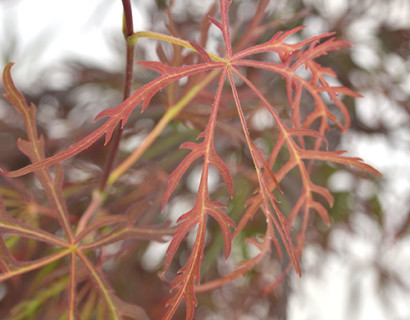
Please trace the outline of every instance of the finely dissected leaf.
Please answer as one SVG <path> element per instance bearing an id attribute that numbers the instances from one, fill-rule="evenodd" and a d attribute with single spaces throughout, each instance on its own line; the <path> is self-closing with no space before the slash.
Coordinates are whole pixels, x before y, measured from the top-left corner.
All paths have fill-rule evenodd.
<path id="1" fill-rule="evenodd" d="M 228 259 L 231 251 L 232 236 L 231 232 L 230 227 L 235 227 L 236 225 L 233 220 L 226 215 L 219 207 L 225 207 L 220 203 L 214 202 L 210 202 L 206 208 L 206 212 L 214 218 L 218 223 L 222 231 L 224 242 L 224 249 L 225 259 Z"/>
<path id="2" fill-rule="evenodd" d="M 172 67 L 159 62 L 147 61 L 143 62 L 139 62 L 140 65 L 152 69 L 161 73 L 161 76 L 138 89 L 134 94 L 119 105 L 117 107 L 105 110 L 96 116 L 96 120 L 106 117 L 110 118 L 97 129 L 87 136 L 74 144 L 70 145 L 68 149 L 53 156 L 37 162 L 17 170 L 8 172 L 0 168 L 0 172 L 11 177 L 16 177 L 30 173 L 39 169 L 49 167 L 72 157 L 88 148 L 105 134 L 105 144 L 111 139 L 115 127 L 121 122 L 123 128 L 126 123 L 132 111 L 136 108 L 138 104 L 142 102 L 142 112 L 146 109 L 152 97 L 159 91 L 171 83 L 188 76 L 203 72 L 209 71 L 216 68 L 220 68 L 224 64 L 217 62 L 177 67 Z"/>
<path id="3" fill-rule="evenodd" d="M 279 32 L 274 35 L 270 40 L 262 44 L 250 47 L 239 52 L 233 55 L 232 58 L 234 60 L 238 60 L 251 55 L 259 53 L 268 52 L 276 52 L 279 56 L 283 62 L 287 61 L 289 57 L 295 52 L 302 49 L 306 45 L 314 43 L 319 40 L 333 35 L 333 33 L 324 33 L 294 44 L 289 44 L 284 42 L 287 38 L 305 28 L 306 27 L 295 27 L 297 28 L 283 32 Z M 292 55 L 292 60 L 294 57 Z"/>
<path id="4" fill-rule="evenodd" d="M 36 107 L 32 104 L 28 105 L 24 97 L 16 87 L 11 76 L 11 69 L 14 64 L 9 62 L 4 68 L 2 77 L 4 86 L 6 90 L 6 94 L 4 95 L 20 114 L 23 119 L 25 125 L 28 138 L 28 141 L 18 140 L 19 148 L 22 148 L 24 153 L 33 161 L 37 161 L 42 158 L 44 158 L 44 143 L 43 138 L 38 136 L 36 122 Z"/>
<path id="5" fill-rule="evenodd" d="M 10 269 L 6 272 L 0 274 L 0 282 L 7 280 L 16 276 L 22 274 L 38 269 L 54 262 L 70 254 L 70 249 L 66 249 L 42 258 L 34 260 L 21 262 L 14 260 L 7 260 L 6 262 Z M 7 255 L 11 258 L 11 253 Z"/>
<path id="6" fill-rule="evenodd" d="M 232 56 L 231 40 L 229 28 L 230 28 L 229 23 L 229 17 L 228 15 L 229 7 L 232 2 L 231 0 L 220 0 L 219 3 L 221 18 L 222 21 L 220 22 L 211 17 L 209 17 L 210 21 L 220 29 L 222 33 L 224 39 L 225 49 L 225 53 L 227 58 L 230 59 Z"/>
<path id="7" fill-rule="evenodd" d="M 229 73 L 229 77 L 235 102 L 242 125 L 243 130 L 250 150 L 257 174 L 259 184 L 260 188 L 259 192 L 263 200 L 262 203 L 262 210 L 265 214 L 268 226 L 271 226 L 271 221 L 280 235 L 291 260 L 298 274 L 300 275 L 301 271 L 295 250 L 290 235 L 290 228 L 284 216 L 277 206 L 275 198 L 271 192 L 271 184 L 281 190 L 278 181 L 272 172 L 267 163 L 252 142 L 246 126 L 245 118 L 243 114 L 241 104 L 239 100 L 238 93 L 234 83 L 232 73 Z M 269 233 L 269 239 L 273 241 L 277 248 L 280 255 L 281 255 L 280 247 L 277 244 L 276 238 L 272 227 L 268 227 L 267 236 Z M 278 119 L 276 113 L 267 105 L 274 118 Z M 274 208 L 275 214 L 272 213 L 271 206 Z"/>
<path id="8" fill-rule="evenodd" d="M 190 142 L 186 142 L 181 145 L 181 148 L 189 149 L 192 151 L 184 159 L 168 178 L 168 186 L 166 191 L 163 197 L 162 203 L 162 207 L 164 207 L 172 193 L 173 193 L 177 185 L 186 171 L 187 171 L 194 161 L 203 156 L 207 154 L 209 158 L 209 163 L 216 168 L 221 175 L 225 182 L 229 193 L 232 198 L 233 192 L 233 182 L 228 168 L 216 153 L 212 144 L 208 150 L 207 145 L 205 141 L 202 142 L 197 144 Z M 203 132 L 198 138 L 202 138 L 205 132 Z"/>
<path id="9" fill-rule="evenodd" d="M 194 311 L 197 305 L 197 301 L 195 295 L 195 283 L 200 283 L 200 268 L 205 242 L 205 231 L 206 223 L 203 208 L 197 207 L 192 212 L 199 218 L 196 223 L 199 223 L 196 239 L 188 260 L 184 267 L 179 270 L 176 278 L 171 282 L 171 292 L 176 291 L 171 299 L 167 302 L 166 306 L 169 307 L 163 319 L 171 319 L 183 299 L 186 304 L 186 319 L 193 319 L 194 315 Z M 173 253 L 175 246 L 171 248 L 170 244 L 171 249 L 170 254 Z M 183 232 L 186 230 L 186 226 L 184 226 Z M 180 243 L 179 239 L 174 243 Z M 191 224 L 188 222 L 187 226 Z"/>
<path id="10" fill-rule="evenodd" d="M 180 269 L 177 276 L 171 284 L 171 292 L 175 292 L 172 298 L 168 301 L 167 305 L 169 308 L 164 318 L 171 319 L 183 299 L 186 305 L 186 319 L 193 319 L 195 309 L 197 302 L 194 291 L 195 285 L 200 283 L 200 272 L 205 243 L 206 225 L 206 214 L 209 214 L 215 218 L 221 227 L 225 244 L 225 257 L 227 258 L 230 254 L 232 238 L 230 230 L 230 226 L 235 226 L 234 222 L 221 211 L 219 203 L 210 201 L 208 189 L 208 174 L 210 165 L 215 166 L 224 178 L 230 193 L 232 193 L 233 185 L 229 171 L 227 168 L 216 154 L 214 148 L 214 134 L 217 116 L 221 99 L 223 85 L 228 71 L 224 69 L 221 75 L 212 110 L 206 129 L 198 137 L 204 139 L 201 143 L 197 144 L 193 143 L 185 143 L 183 146 L 192 150 L 178 167 L 174 170 L 169 179 L 169 184 L 162 203 L 166 202 L 184 173 L 194 160 L 203 155 L 204 159 L 201 178 L 198 189 L 196 201 L 192 209 L 179 217 L 178 222 L 182 222 L 177 229 L 169 246 L 164 264 L 164 272 L 167 270 L 181 242 L 189 231 L 195 226 L 198 225 L 197 235 L 190 255 L 184 267 Z"/>
<path id="11" fill-rule="evenodd" d="M 3 74 L 3 80 L 6 90 L 5 96 L 20 114 L 24 121 L 28 140 L 19 139 L 17 143 L 20 150 L 34 163 L 40 162 L 45 159 L 44 142 L 43 138 L 38 136 L 36 118 L 36 107 L 32 104 L 28 105 L 24 98 L 15 86 L 11 76 L 11 68 L 13 64 L 9 63 L 5 68 Z M 63 196 L 62 192 L 63 172 L 61 165 L 58 165 L 55 173 L 55 179 L 53 179 L 48 171 L 44 170 L 39 170 L 35 172 L 38 179 L 44 189 L 48 199 L 52 207 L 56 213 L 61 226 L 69 240 L 73 240 L 73 235 L 69 220 L 69 216 Z"/>
<path id="12" fill-rule="evenodd" d="M 362 158 L 352 157 L 344 157 L 340 155 L 347 151 L 336 151 L 332 152 L 328 151 L 320 151 L 304 150 L 300 152 L 301 158 L 308 159 L 315 159 L 332 162 L 339 163 L 349 166 L 353 166 L 381 177 L 384 176 L 380 172 L 371 166 L 363 162 Z"/>
<path id="13" fill-rule="evenodd" d="M 290 153 L 290 160 L 282 167 L 290 170 L 297 165 L 302 176 L 303 185 L 307 193 L 307 197 L 305 203 L 306 208 L 311 208 L 317 211 L 324 221 L 329 225 L 330 221 L 327 212 L 321 204 L 312 200 L 311 192 L 316 192 L 323 196 L 332 206 L 333 199 L 329 192 L 325 189 L 312 184 L 310 180 L 304 164 L 300 159 L 308 157 L 301 156 L 305 150 L 295 144 L 297 143 L 289 137 L 295 134 L 303 136 L 303 131 L 295 131 L 284 124 L 273 109 L 268 102 L 256 88 L 245 78 L 237 72 L 237 73 L 252 90 L 259 96 L 273 116 L 279 128 L 281 134 L 278 143 L 279 145 L 277 149 L 273 151 L 276 155 L 281 146 L 285 143 Z M 293 245 L 290 239 L 289 228 L 284 227 L 281 222 L 286 220 L 272 201 L 270 201 L 279 217 L 279 221 L 273 220 L 275 227 L 279 232 L 291 259 L 296 269 L 300 274 L 300 270 Z M 272 216 L 266 203 L 266 198 L 270 198 L 269 192 L 276 183 L 269 185 L 269 182 L 264 181 L 265 187 L 261 191 L 261 198 L 257 200 L 259 204 L 264 203 L 264 211 L 268 216 Z M 240 228 L 243 228 L 245 221 L 249 220 L 256 212 L 257 204 L 253 209 L 243 216 L 246 220 L 241 221 Z M 309 136 L 316 136 L 309 131 L 305 131 Z M 322 157 L 311 157 L 318 160 Z M 323 140 L 321 134 L 317 136 Z M 330 160 L 329 156 L 326 160 Z M 343 162 L 339 158 L 338 161 Z M 312 153 L 317 152 L 312 150 Z M 327 152 L 322 153 L 327 154 Z"/>
<path id="14" fill-rule="evenodd" d="M 28 106 L 26 101 L 24 97 L 16 87 L 11 76 L 11 69 L 14 63 L 8 63 L 5 67 L 3 71 L 2 78 L 4 86 L 6 90 L 4 97 L 13 105 L 23 118 L 27 131 L 28 136 L 37 138 L 37 127 L 32 125 L 35 123 L 35 110 L 34 105 Z"/>
<path id="15" fill-rule="evenodd" d="M 332 34 L 323 34 L 295 44 L 288 44 L 284 42 L 289 36 L 303 28 L 299 27 L 283 33 L 278 33 L 267 42 L 241 51 L 232 56 L 230 69 L 239 76 L 263 103 L 274 118 L 279 130 L 279 138 L 269 158 L 269 167 L 264 161 L 250 139 L 246 124 L 232 78 L 231 84 L 245 135 L 258 172 L 260 188 L 259 193 L 248 202 L 249 206 L 235 231 L 235 235 L 239 233 L 262 205 L 262 210 L 268 218 L 267 222 L 271 221 L 280 235 L 295 268 L 300 273 L 297 259 L 303 243 L 303 234 L 306 229 L 310 210 L 314 210 L 321 216 L 325 223 L 330 224 L 330 220 L 326 209 L 320 202 L 313 200 L 313 193 L 320 194 L 332 207 L 333 203 L 333 197 L 327 189 L 313 184 L 309 177 L 310 173 L 301 159 L 328 161 L 336 162 L 354 166 L 377 175 L 381 175 L 378 171 L 364 163 L 359 158 L 342 157 L 339 152 L 318 151 L 323 144 L 327 147 L 327 142 L 324 135 L 329 128 L 328 121 L 333 121 L 344 133 L 351 123 L 347 110 L 339 96 L 343 94 L 354 97 L 361 96 L 344 87 L 330 86 L 323 76 L 328 75 L 335 77 L 335 73 L 331 69 L 322 67 L 312 60 L 333 51 L 351 45 L 345 41 L 339 41 L 332 38 L 320 43 L 321 39 L 332 36 Z M 256 87 L 235 68 L 238 67 L 251 67 L 271 71 L 286 79 L 288 100 L 292 111 L 292 128 L 285 124 L 268 101 Z M 271 192 L 275 187 L 279 187 L 279 183 L 295 166 L 299 170 L 302 180 L 302 192 L 298 200 L 286 219 L 277 206 Z M 304 212 L 304 222 L 297 249 L 294 248 L 290 235 L 291 224 L 299 212 Z M 288 161 L 282 164 L 280 169 L 273 179 L 267 180 L 264 172 L 272 168 L 280 151 L 285 146 L 291 155 Z M 240 268 L 219 281 L 215 281 L 207 287 L 211 288 L 217 286 L 233 279 L 242 274 L 258 262 L 261 256 L 245 262 L 245 267 Z M 278 54 L 282 62 L 278 63 L 242 59 L 253 54 L 272 51 Z M 304 90 L 311 95 L 316 107 L 303 118 L 300 108 L 300 103 Z M 329 110 L 321 94 L 326 93 L 341 113 L 344 124 Z M 312 73 L 310 79 L 301 78 L 296 72 L 302 65 Z M 305 148 L 304 135 L 316 138 L 313 149 L 309 150 Z M 267 234 L 274 243 L 280 256 L 281 253 L 272 228 L 268 227 Z M 309 129 L 316 119 L 320 119 L 319 131 Z M 270 251 L 264 245 L 260 255 L 262 256 Z M 270 211 L 270 206 L 274 207 L 275 215 Z M 222 25 L 215 23 L 222 30 L 226 30 Z M 293 140 L 291 136 L 297 136 L 297 140 Z"/>

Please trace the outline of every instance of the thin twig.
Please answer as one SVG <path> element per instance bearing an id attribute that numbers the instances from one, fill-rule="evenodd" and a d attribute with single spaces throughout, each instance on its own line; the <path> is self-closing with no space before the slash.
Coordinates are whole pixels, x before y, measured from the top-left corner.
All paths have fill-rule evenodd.
<path id="1" fill-rule="evenodd" d="M 126 65 L 124 85 L 123 92 L 123 101 L 127 99 L 130 96 L 133 71 L 134 50 L 134 46 L 128 39 L 133 33 L 133 29 L 132 8 L 129 0 L 122 0 L 124 10 L 123 33 L 125 38 L 126 48 Z M 116 128 L 109 146 L 109 151 L 99 186 L 99 190 L 103 192 L 107 185 L 107 181 L 114 164 L 117 157 L 119 146 L 123 131 L 122 126 L 122 120 Z"/>

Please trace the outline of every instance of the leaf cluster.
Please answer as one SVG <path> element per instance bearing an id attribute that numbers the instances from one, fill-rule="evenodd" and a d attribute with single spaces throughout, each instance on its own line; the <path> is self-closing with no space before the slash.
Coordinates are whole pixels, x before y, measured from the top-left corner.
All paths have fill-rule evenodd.
<path id="1" fill-rule="evenodd" d="M 268 1 L 261 1 L 255 15 L 240 40 L 233 44 L 229 18 L 230 1 L 219 0 L 219 19 L 214 18 L 216 7 L 212 8 L 201 24 L 198 42 L 183 40 L 171 32 L 176 28 L 170 19 L 169 28 L 172 35 L 149 32 L 133 32 L 129 22 L 130 8 L 124 0 L 124 34 L 129 54 L 143 37 L 158 40 L 157 53 L 161 61 L 139 61 L 137 66 L 152 70 L 160 75 L 144 84 L 117 106 L 103 111 L 96 116 L 95 121 L 105 120 L 94 131 L 55 155 L 46 158 L 45 138 L 37 132 L 35 104 L 28 104 L 13 82 L 11 75 L 12 62 L 3 70 L 3 82 L 6 92 L 5 97 L 19 113 L 24 121 L 27 137 L 16 142 L 19 150 L 29 158 L 31 164 L 13 171 L 0 170 L 10 185 L 14 178 L 33 173 L 47 198 L 47 205 L 41 203 L 31 196 L 23 197 L 17 211 L 47 212 L 53 222 L 33 224 L 11 213 L 12 188 L 3 191 L 0 203 L 0 219 L 1 281 L 16 280 L 9 285 L 18 286 L 24 274 L 36 271 L 38 276 L 31 280 L 33 288 L 48 287 L 38 291 L 31 307 L 26 310 L 23 302 L 11 311 L 13 315 L 21 315 L 29 309 L 35 312 L 44 301 L 61 294 L 65 302 L 63 316 L 60 310 L 38 311 L 42 318 L 88 319 L 93 317 L 115 319 L 147 319 L 150 312 L 135 304 L 124 302 L 116 293 L 103 269 L 113 256 L 117 259 L 137 253 L 140 246 L 150 242 L 163 242 L 171 237 L 163 266 L 163 276 L 173 273 L 172 266 L 182 261 L 169 285 L 170 296 L 163 304 L 163 319 L 172 319 L 184 303 L 186 319 L 193 319 L 197 304 L 197 293 L 214 289 L 250 272 L 266 258 L 276 253 L 279 259 L 286 261 L 284 271 L 274 283 L 266 283 L 265 294 L 273 289 L 291 267 L 301 276 L 300 258 L 310 217 L 316 213 L 328 226 L 332 222 L 327 212 L 335 200 L 327 188 L 312 182 L 312 172 L 317 161 L 341 164 L 379 175 L 378 171 L 356 158 L 343 155 L 344 151 L 329 151 L 326 135 L 333 125 L 345 132 L 350 126 L 349 114 L 344 102 L 345 97 L 360 97 L 344 86 L 333 86 L 328 79 L 337 77 L 333 70 L 320 64 L 318 58 L 350 45 L 346 41 L 335 39 L 332 33 L 321 34 L 304 40 L 292 41 L 304 28 L 300 27 L 274 33 L 266 42 L 258 39 L 269 32 L 271 24 L 262 22 Z M 63 161 L 77 156 L 105 137 L 105 144 L 113 155 L 135 109 L 145 114 L 158 99 L 165 105 L 165 111 L 138 147 L 112 169 L 109 164 L 103 171 L 103 182 L 93 189 L 86 209 L 78 215 L 71 215 L 67 201 Z M 149 163 L 138 164 L 165 135 L 167 128 L 178 124 L 194 127 L 198 136 L 179 145 L 186 153 L 165 179 L 165 172 L 158 169 L 143 179 L 143 184 L 135 186 L 135 192 L 128 190 L 133 185 L 126 181 L 133 170 Z M 253 246 L 257 253 L 237 263 L 233 270 L 219 278 L 201 281 L 201 271 L 206 260 L 209 236 L 216 242 L 220 233 L 225 261 L 231 261 L 234 239 L 239 239 L 241 246 Z M 179 216 L 174 227 L 162 222 L 160 212 L 166 212 L 171 200 L 180 190 L 188 173 L 197 165 L 202 169 L 191 208 Z M 266 131 L 273 141 L 272 146 L 261 146 L 261 136 L 251 125 L 259 111 L 274 124 Z M 207 50 L 208 31 L 211 27 L 219 30 L 223 40 L 220 55 Z M 276 105 L 274 95 L 261 83 L 261 79 L 276 79 L 272 88 L 285 96 L 285 105 Z M 235 202 L 244 187 L 239 181 L 244 176 L 251 189 L 246 193 L 246 207 L 237 209 Z M 217 192 L 211 191 L 209 177 L 213 169 L 222 179 Z M 252 235 L 252 221 L 262 215 L 266 229 Z M 20 259 L 22 243 L 28 242 L 35 247 Z M 239 153 L 242 157 L 223 157 L 227 148 Z M 169 43 L 172 48 L 171 56 L 161 43 Z M 115 244 L 119 247 L 112 256 L 108 252 Z M 164 191 L 159 185 L 164 179 L 168 183 Z M 289 190 L 288 181 L 295 185 L 296 192 Z M 133 71 L 129 59 L 127 71 Z M 191 235 L 195 236 L 191 244 L 187 240 Z M 236 207 L 236 213 L 228 207 Z"/>

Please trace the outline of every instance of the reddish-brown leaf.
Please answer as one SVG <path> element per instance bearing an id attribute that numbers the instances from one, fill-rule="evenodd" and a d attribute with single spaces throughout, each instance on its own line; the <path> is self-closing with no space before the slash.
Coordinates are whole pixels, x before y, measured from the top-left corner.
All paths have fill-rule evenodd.
<path id="1" fill-rule="evenodd" d="M 204 64 L 190 65 L 178 67 L 173 67 L 160 62 L 147 61 L 143 62 L 139 62 L 140 65 L 152 69 L 161 73 L 160 77 L 150 82 L 139 89 L 136 92 L 117 107 L 105 110 L 96 116 L 96 120 L 106 117 L 110 118 L 97 129 L 87 136 L 74 144 L 70 145 L 68 149 L 48 158 L 14 171 L 6 171 L 0 168 L 0 172 L 11 177 L 16 177 L 24 175 L 39 169 L 49 167 L 72 157 L 88 148 L 105 134 L 105 144 L 111 139 L 115 127 L 121 122 L 123 128 L 124 127 L 132 111 L 136 108 L 138 104 L 142 102 L 142 112 L 146 109 L 152 97 L 159 91 L 171 83 L 188 76 L 196 74 L 200 72 L 205 72 L 216 68 L 220 68 L 223 64 L 216 62 Z"/>

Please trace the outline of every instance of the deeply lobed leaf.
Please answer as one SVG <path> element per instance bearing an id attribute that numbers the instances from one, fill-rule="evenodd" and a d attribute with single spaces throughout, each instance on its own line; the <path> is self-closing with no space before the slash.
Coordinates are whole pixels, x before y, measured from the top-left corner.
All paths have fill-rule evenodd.
<path id="1" fill-rule="evenodd" d="M 74 144 L 70 145 L 68 149 L 48 158 L 29 165 L 23 168 L 10 172 L 0 169 L 1 173 L 11 177 L 18 177 L 33 172 L 42 168 L 46 168 L 54 165 L 74 156 L 88 148 L 104 135 L 106 144 L 111 138 L 115 128 L 120 123 L 123 128 L 131 113 L 141 101 L 142 103 L 142 111 L 144 111 L 155 94 L 169 84 L 185 77 L 196 74 L 200 72 L 206 72 L 221 67 L 221 63 L 217 62 L 202 64 L 177 67 L 172 67 L 159 62 L 147 61 L 145 62 L 139 62 L 142 66 L 152 69 L 161 73 L 161 76 L 138 89 L 132 96 L 116 107 L 102 111 L 96 118 L 96 120 L 106 117 L 110 118 L 97 129 L 87 136 Z"/>

